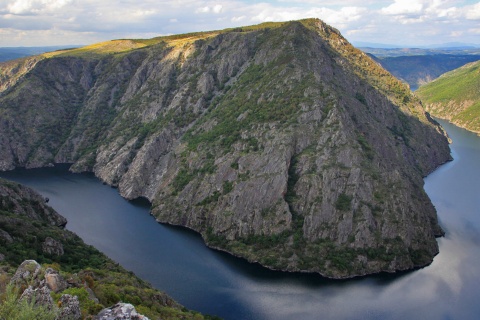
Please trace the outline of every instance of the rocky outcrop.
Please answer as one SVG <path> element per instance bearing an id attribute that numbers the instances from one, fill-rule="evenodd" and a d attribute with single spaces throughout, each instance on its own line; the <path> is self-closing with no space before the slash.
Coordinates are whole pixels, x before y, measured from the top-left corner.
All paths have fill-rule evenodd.
<path id="1" fill-rule="evenodd" d="M 99 314 L 94 318 L 97 320 L 121 320 L 125 319 L 134 320 L 149 320 L 148 318 L 142 315 L 137 313 L 133 305 L 126 303 L 119 303 L 111 307 L 106 308 L 99 312 Z"/>
<path id="2" fill-rule="evenodd" d="M 14 275 L 10 281 L 10 283 L 20 287 L 21 286 L 31 285 L 35 283 L 38 285 L 40 280 L 39 281 L 39 276 L 41 272 L 41 265 L 34 260 L 25 260 L 17 269 Z"/>
<path id="3" fill-rule="evenodd" d="M 29 303 L 34 302 L 34 306 L 40 306 L 48 310 L 56 310 L 57 307 L 54 303 L 51 292 L 58 292 L 67 289 L 67 283 L 57 272 L 50 268 L 43 272 L 41 265 L 34 260 L 25 260 L 19 267 L 10 281 L 10 283 L 20 288 L 25 288 L 21 294 L 19 301 L 25 300 Z M 63 295 L 60 299 L 60 306 L 56 319 L 69 319 L 76 320 L 81 319 L 81 316 L 78 297 L 73 297 L 69 295 Z"/>
<path id="4" fill-rule="evenodd" d="M 118 189 L 128 200 L 143 196 L 152 202 L 152 214 L 161 222 L 185 226 L 200 232 L 209 245 L 274 269 L 317 272 L 329 277 L 342 278 L 384 271 L 405 270 L 429 264 L 439 249 L 434 237 L 442 235 L 433 206 L 423 190 L 423 177 L 450 158 L 447 141 L 439 126 L 426 115 L 418 99 L 401 83 L 364 54 L 351 46 L 338 32 L 321 21 L 314 19 L 203 34 L 154 39 L 157 44 L 118 55 L 99 56 L 63 55 L 41 61 L 15 85 L 6 89 L 0 97 L 4 114 L 0 123 L 0 169 L 18 166 L 35 167 L 57 162 L 72 162 L 74 171 L 94 171 L 99 178 Z"/>
<path id="5" fill-rule="evenodd" d="M 50 237 L 46 237 L 44 242 L 42 244 L 42 248 L 43 252 L 51 255 L 55 255 L 60 256 L 64 254 L 64 251 L 62 243 Z"/>
<path id="6" fill-rule="evenodd" d="M 0 179 L 0 209 L 6 211 L 13 213 L 20 216 L 25 216 L 33 220 L 43 221 L 53 226 L 58 226 L 62 227 L 66 225 L 67 219 L 60 215 L 45 203 L 45 199 L 35 192 L 34 191 L 19 184 Z M 4 233 L 0 233 L 0 238 L 6 238 L 1 236 Z"/>
<path id="7" fill-rule="evenodd" d="M 24 299 L 30 303 L 34 302 L 35 306 L 41 306 L 51 311 L 54 307 L 53 299 L 51 297 L 49 288 L 43 285 L 43 286 L 35 288 L 35 289 L 31 286 L 24 290 L 20 298 L 20 301 L 24 300 Z"/>
<path id="8" fill-rule="evenodd" d="M 67 289 L 68 285 L 67 281 L 55 270 L 51 268 L 47 268 L 45 271 L 44 275 L 45 281 L 46 286 L 52 291 L 56 293 L 64 290 Z"/>
<path id="9" fill-rule="evenodd" d="M 60 307 L 59 314 L 58 312 L 57 318 L 58 320 L 63 319 L 68 319 L 77 320 L 82 319 L 82 318 L 79 301 L 77 296 L 73 296 L 68 294 L 63 294 L 65 295 L 62 295 L 59 301 Z"/>

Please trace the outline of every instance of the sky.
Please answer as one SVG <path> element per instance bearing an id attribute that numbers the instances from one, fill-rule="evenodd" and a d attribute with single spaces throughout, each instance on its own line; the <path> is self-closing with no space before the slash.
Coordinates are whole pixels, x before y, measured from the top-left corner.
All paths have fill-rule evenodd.
<path id="1" fill-rule="evenodd" d="M 284 21 L 308 18 L 318 18 L 338 29 L 350 42 L 357 43 L 361 42 L 380 43 L 404 46 L 421 46 L 455 42 L 480 44 L 480 1 L 476 0 L 327 0 L 323 1 L 303 0 L 252 1 L 248 0 L 188 0 L 184 1 L 162 0 L 0 0 L 0 47 L 18 46 L 83 45 L 114 39 L 135 38 L 150 38 L 158 36 L 199 31 L 207 31 L 256 24 L 268 21 Z"/>

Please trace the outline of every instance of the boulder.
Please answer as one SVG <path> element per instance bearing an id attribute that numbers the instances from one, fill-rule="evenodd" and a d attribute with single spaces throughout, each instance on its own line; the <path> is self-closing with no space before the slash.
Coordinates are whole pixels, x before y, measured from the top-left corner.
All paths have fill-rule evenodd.
<path id="1" fill-rule="evenodd" d="M 129 320 L 149 320 L 148 318 L 142 315 L 137 313 L 134 306 L 130 304 L 126 303 L 118 303 L 113 306 L 108 308 L 103 309 L 95 318 L 97 320 L 124 320 L 122 319 Z"/>
<path id="2" fill-rule="evenodd" d="M 68 284 L 66 280 L 55 270 L 51 268 L 47 268 L 45 272 L 45 282 L 48 288 L 54 292 L 56 293 L 65 290 L 68 286 Z"/>
<path id="3" fill-rule="evenodd" d="M 17 286 L 26 285 L 31 285 L 39 280 L 38 276 L 41 270 L 41 266 L 34 260 L 25 260 L 17 269 L 14 275 L 11 280 L 11 283 Z"/>
<path id="4" fill-rule="evenodd" d="M 73 296 L 68 294 L 63 294 L 65 295 L 62 295 L 59 301 L 60 307 L 60 309 L 57 317 L 56 320 L 66 319 L 73 320 L 78 320 L 82 319 L 82 315 L 81 314 L 79 301 L 77 296 Z"/>
<path id="5" fill-rule="evenodd" d="M 60 256 L 64 254 L 64 251 L 62 243 L 48 236 L 42 244 L 42 251 L 45 253 L 52 255 L 56 255 Z"/>
<path id="6" fill-rule="evenodd" d="M 30 286 L 26 289 L 25 289 L 20 298 L 20 300 L 24 300 L 25 298 L 28 302 L 35 301 L 35 306 L 43 306 L 49 310 L 53 310 L 54 306 L 53 300 L 50 293 L 51 293 L 50 289 L 46 286 L 45 285 L 43 286 L 35 289 L 31 286 Z"/>

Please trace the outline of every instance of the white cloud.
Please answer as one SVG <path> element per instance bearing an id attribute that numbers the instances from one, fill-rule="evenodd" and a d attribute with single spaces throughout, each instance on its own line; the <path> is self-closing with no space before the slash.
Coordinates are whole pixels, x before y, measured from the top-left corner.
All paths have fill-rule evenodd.
<path id="1" fill-rule="evenodd" d="M 206 13 L 210 12 L 210 7 L 206 6 L 204 7 L 199 8 L 194 12 L 199 13 Z"/>
<path id="2" fill-rule="evenodd" d="M 220 4 L 215 4 L 217 5 L 210 6 L 206 6 L 198 8 L 195 11 L 195 13 L 208 13 L 212 12 L 213 13 L 218 14 L 222 12 L 223 6 Z"/>
<path id="3" fill-rule="evenodd" d="M 213 12 L 218 14 L 219 13 L 223 12 L 222 11 L 223 6 L 221 5 L 215 5 L 212 9 Z"/>
<path id="4" fill-rule="evenodd" d="M 330 24 L 337 25 L 344 25 L 350 22 L 359 21 L 367 12 L 367 8 L 357 7 L 344 7 L 339 10 L 334 10 L 326 8 L 319 8 L 313 9 L 308 12 L 311 16 L 317 17 L 322 19 L 326 22 Z"/>
<path id="5" fill-rule="evenodd" d="M 425 7 L 423 5 L 420 1 L 416 0 L 395 0 L 395 2 L 389 6 L 381 9 L 381 12 L 388 15 L 402 15 L 419 14 L 421 13 L 423 8 Z"/>
<path id="6" fill-rule="evenodd" d="M 470 20 L 480 20 L 480 2 L 472 6 L 467 7 L 466 10 L 466 18 Z"/>
<path id="7" fill-rule="evenodd" d="M 43 12 L 49 12 L 57 10 L 71 3 L 73 0 L 17 0 L 11 1 L 6 6 L 9 13 L 18 15 L 27 14 L 37 14 Z"/>

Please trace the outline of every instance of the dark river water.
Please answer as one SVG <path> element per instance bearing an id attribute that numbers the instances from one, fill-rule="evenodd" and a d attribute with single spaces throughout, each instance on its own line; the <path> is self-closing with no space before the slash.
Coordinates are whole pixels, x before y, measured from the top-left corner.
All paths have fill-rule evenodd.
<path id="1" fill-rule="evenodd" d="M 79 234 L 87 243 L 92 244 L 125 267 L 167 293 L 188 308 L 229 319 L 476 319 L 480 319 L 480 137 L 442 121 L 453 142 L 451 149 L 455 160 L 442 166 L 425 179 L 425 188 L 437 209 L 446 236 L 439 239 L 440 253 L 431 265 L 423 269 L 397 275 L 379 275 L 352 280 L 334 281 L 313 275 L 274 272 L 219 252 L 206 248 L 198 235 L 188 230 L 158 224 L 149 214 L 146 204 L 128 202 L 118 195 L 117 190 L 102 184 L 92 175 L 68 173 L 66 166 L 31 170 L 20 169 L 0 175 L 32 187 L 49 198 L 51 206 L 68 219 L 67 228 Z"/>

